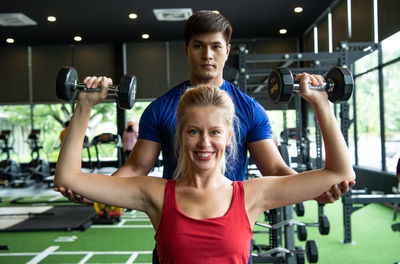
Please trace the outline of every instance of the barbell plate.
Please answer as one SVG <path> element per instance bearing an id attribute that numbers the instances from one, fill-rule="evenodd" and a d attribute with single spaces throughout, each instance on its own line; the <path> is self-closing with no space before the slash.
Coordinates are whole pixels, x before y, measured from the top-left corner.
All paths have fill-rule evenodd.
<path id="1" fill-rule="evenodd" d="M 289 102 L 292 96 L 293 92 L 293 86 L 294 82 L 293 80 L 293 76 L 289 69 L 285 68 L 276 68 L 272 70 L 269 76 L 268 83 L 268 89 L 270 96 L 272 100 L 275 104 L 284 104 Z"/>
<path id="2" fill-rule="evenodd" d="M 351 97 L 353 90 L 354 85 L 354 81 L 351 73 L 348 68 L 338 67 L 333 67 L 328 73 L 326 77 L 326 80 L 332 80 L 334 83 L 334 87 L 332 91 L 328 92 L 328 99 L 333 103 L 337 103 L 342 101 L 346 101 Z"/>
<path id="3" fill-rule="evenodd" d="M 133 75 L 126 75 L 121 78 L 121 80 L 118 91 L 118 99 L 117 99 L 119 107 L 123 109 L 127 109 L 128 110 L 132 108 L 134 104 L 136 95 L 136 77 Z"/>
<path id="4" fill-rule="evenodd" d="M 78 79 L 78 75 L 76 70 L 72 67 L 62 67 L 58 73 L 56 81 L 56 94 L 57 98 L 68 101 L 70 101 L 74 100 L 77 94 L 77 90 L 75 89 L 75 85 Z"/>

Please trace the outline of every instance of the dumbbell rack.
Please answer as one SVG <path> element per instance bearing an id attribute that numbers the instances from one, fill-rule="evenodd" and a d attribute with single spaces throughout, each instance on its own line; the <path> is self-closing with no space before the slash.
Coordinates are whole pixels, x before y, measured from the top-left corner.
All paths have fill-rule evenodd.
<path id="1" fill-rule="evenodd" d="M 253 244 L 253 251 L 257 251 L 257 253 L 253 253 L 252 259 L 253 263 L 285 263 L 289 264 L 304 263 L 305 255 L 307 255 L 308 263 L 316 263 L 318 259 L 318 250 L 315 241 L 311 240 L 306 242 L 306 250 L 299 246 L 295 246 L 294 227 L 296 225 L 305 225 L 302 223 L 298 222 L 293 219 L 293 206 L 287 206 L 282 208 L 272 209 L 265 213 L 266 219 L 270 224 L 265 224 L 257 223 L 255 224 L 269 229 L 269 244 L 265 245 Z"/>

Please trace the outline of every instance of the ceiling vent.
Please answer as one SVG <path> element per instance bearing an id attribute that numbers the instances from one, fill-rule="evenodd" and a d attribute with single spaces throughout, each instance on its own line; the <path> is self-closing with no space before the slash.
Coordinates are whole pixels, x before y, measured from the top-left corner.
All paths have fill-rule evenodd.
<path id="1" fill-rule="evenodd" d="M 192 14 L 193 13 L 191 8 L 178 8 L 176 9 L 153 9 L 153 11 L 158 21 L 183 21 L 188 19 Z"/>
<path id="2" fill-rule="evenodd" d="M 38 24 L 33 20 L 22 13 L 0 13 L 0 25 L 3 26 L 33 26 Z"/>

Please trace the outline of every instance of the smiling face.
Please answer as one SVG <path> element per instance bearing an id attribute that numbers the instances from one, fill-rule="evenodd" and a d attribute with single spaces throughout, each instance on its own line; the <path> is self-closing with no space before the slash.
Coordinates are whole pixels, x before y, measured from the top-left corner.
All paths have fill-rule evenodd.
<path id="1" fill-rule="evenodd" d="M 202 107 L 191 107 L 186 109 L 185 116 L 188 117 L 184 126 L 183 126 L 181 138 L 182 150 L 184 153 L 186 163 L 190 172 L 200 174 L 217 172 L 220 168 L 220 163 L 225 161 L 224 156 L 226 146 L 229 145 L 232 136 L 232 132 L 227 125 L 224 116 L 224 112 L 221 108 L 213 106 L 204 106 Z"/>
<path id="2" fill-rule="evenodd" d="M 222 32 L 212 32 L 208 33 L 198 34 L 193 36 L 185 48 L 185 53 L 189 63 L 191 71 L 190 81 L 193 86 L 201 83 L 207 83 L 219 86 L 223 85 L 223 69 L 229 54 L 230 48 L 230 44 L 227 44 Z"/>

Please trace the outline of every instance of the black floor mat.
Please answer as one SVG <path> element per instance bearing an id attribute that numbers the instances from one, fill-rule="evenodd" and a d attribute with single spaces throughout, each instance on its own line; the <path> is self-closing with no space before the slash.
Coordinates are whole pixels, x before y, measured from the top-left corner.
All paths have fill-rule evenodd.
<path id="1" fill-rule="evenodd" d="M 65 230 L 69 231 L 74 230 L 85 230 L 90 227 L 92 223 L 91 218 L 97 214 L 92 206 L 88 205 L 71 205 L 69 206 L 55 206 L 48 210 L 41 213 L 35 214 L 26 214 L 30 217 L 24 221 L 4 229 L 1 229 L 0 232 L 31 231 L 46 231 Z"/>

